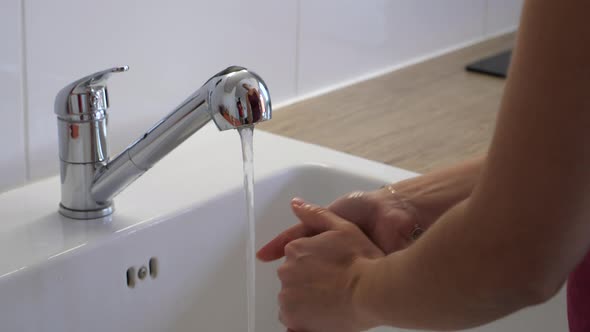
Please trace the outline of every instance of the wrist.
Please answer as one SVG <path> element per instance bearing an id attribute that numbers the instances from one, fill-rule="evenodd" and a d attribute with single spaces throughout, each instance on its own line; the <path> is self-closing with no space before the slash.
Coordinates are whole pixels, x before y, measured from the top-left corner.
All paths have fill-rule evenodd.
<path id="1" fill-rule="evenodd" d="M 358 327 L 364 331 L 379 326 L 386 325 L 386 319 L 381 318 L 379 311 L 375 309 L 380 307 L 379 303 L 385 303 L 381 298 L 385 292 L 381 281 L 383 272 L 381 265 L 385 258 L 372 259 L 362 258 L 358 258 L 353 265 L 356 282 L 353 289 L 352 298 L 352 304 L 357 317 Z"/>
<path id="2" fill-rule="evenodd" d="M 439 216 L 440 205 L 431 194 L 433 190 L 432 183 L 425 183 L 419 178 L 393 183 L 386 188 L 393 196 L 397 196 L 397 199 L 403 202 L 403 206 L 410 212 L 419 223 L 422 228 L 427 229 Z"/>
<path id="3" fill-rule="evenodd" d="M 478 180 L 485 157 L 481 157 L 469 160 L 452 167 L 436 171 L 413 178 L 401 181 L 392 185 L 396 190 L 410 202 L 417 210 L 426 215 L 427 228 L 448 210 L 460 202 L 468 198 L 473 190 Z"/>
<path id="4" fill-rule="evenodd" d="M 436 173 L 425 175 L 395 183 L 388 187 L 393 188 L 399 199 L 403 200 L 405 205 L 410 207 L 414 212 L 416 218 L 423 229 L 427 229 L 441 216 L 449 209 L 470 195 L 475 183 L 471 176 L 454 176 L 446 177 Z"/>
<path id="5" fill-rule="evenodd" d="M 409 218 L 410 223 L 401 228 L 403 234 L 408 234 L 414 240 L 436 220 L 439 216 L 433 210 L 431 205 L 424 196 L 420 188 L 413 184 L 408 185 L 403 182 L 397 183 L 385 186 L 380 189 L 381 195 L 386 197 L 386 199 L 393 202 L 390 206 L 406 211 Z"/>

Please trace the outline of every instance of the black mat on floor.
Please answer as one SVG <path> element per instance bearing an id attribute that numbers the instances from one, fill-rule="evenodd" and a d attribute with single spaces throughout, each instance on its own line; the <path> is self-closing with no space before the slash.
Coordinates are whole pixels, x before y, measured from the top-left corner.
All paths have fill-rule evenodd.
<path id="1" fill-rule="evenodd" d="M 504 78 L 506 77 L 511 58 L 512 50 L 508 50 L 497 54 L 477 61 L 466 66 L 466 70 L 470 71 Z"/>

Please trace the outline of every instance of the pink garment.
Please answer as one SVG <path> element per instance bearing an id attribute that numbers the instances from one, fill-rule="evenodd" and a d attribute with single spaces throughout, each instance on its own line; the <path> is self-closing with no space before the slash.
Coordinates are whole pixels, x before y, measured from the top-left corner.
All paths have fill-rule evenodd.
<path id="1" fill-rule="evenodd" d="M 568 317 L 570 332 L 590 332 L 590 251 L 584 259 L 569 276 L 567 287 L 567 295 Z"/>

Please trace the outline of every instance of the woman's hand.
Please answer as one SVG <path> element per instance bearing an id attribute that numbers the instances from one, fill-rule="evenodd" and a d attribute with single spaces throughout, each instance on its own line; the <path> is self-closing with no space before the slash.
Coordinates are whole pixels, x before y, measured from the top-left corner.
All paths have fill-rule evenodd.
<path id="1" fill-rule="evenodd" d="M 469 196 L 479 176 L 485 158 L 480 158 L 470 160 L 449 168 L 399 182 L 389 186 L 370 192 L 357 192 L 346 195 L 338 199 L 328 206 L 328 210 L 332 211 L 339 216 L 355 224 L 382 250 L 387 254 L 403 249 L 409 246 L 421 231 L 428 229 L 442 214 L 455 205 Z M 262 248 L 258 253 L 258 258 L 264 261 L 271 261 L 283 257 L 285 245 L 298 238 L 312 236 L 316 233 L 302 224 L 298 224 L 284 231 Z"/>
<path id="2" fill-rule="evenodd" d="M 342 196 L 329 205 L 328 209 L 337 215 L 355 224 L 383 251 L 387 254 L 406 248 L 417 238 L 426 227 L 432 223 L 430 215 L 427 211 L 419 211 L 412 201 L 406 198 L 402 192 L 395 192 L 391 185 L 378 190 L 369 192 L 357 192 Z"/>
<path id="3" fill-rule="evenodd" d="M 393 194 L 388 186 L 372 192 L 356 192 L 342 196 L 329 205 L 327 209 L 358 226 L 363 233 L 386 254 L 405 248 L 413 242 L 412 234 L 418 235 L 417 227 L 422 230 L 433 221 L 428 220 L 428 215 L 424 210 L 421 214 L 411 202 L 403 199 L 403 194 Z M 299 238 L 312 236 L 318 233 L 308 227 L 303 222 L 284 231 L 259 250 L 257 257 L 263 261 L 270 261 L 278 259 L 284 256 L 284 247 L 290 242 Z M 299 198 L 294 198 L 293 203 L 298 204 L 302 202 Z"/>
<path id="4" fill-rule="evenodd" d="M 303 238 L 292 241 L 285 248 L 286 261 L 278 268 L 278 275 L 283 287 L 279 295 L 280 320 L 290 331 L 321 332 L 354 332 L 367 329 L 376 325 L 355 300 L 359 297 L 357 284 L 361 278 L 365 278 L 369 275 L 375 260 L 384 256 L 383 252 L 368 239 L 358 227 L 323 208 L 306 204 L 301 201 L 293 201 L 292 209 L 305 227 L 319 234 L 310 238 Z"/>

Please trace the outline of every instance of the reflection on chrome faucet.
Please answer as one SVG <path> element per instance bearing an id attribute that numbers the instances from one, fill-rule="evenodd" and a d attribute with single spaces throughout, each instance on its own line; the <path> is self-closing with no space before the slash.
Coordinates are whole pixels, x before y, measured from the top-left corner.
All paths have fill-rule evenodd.
<path id="1" fill-rule="evenodd" d="M 59 149 L 61 177 L 61 201 L 59 211 L 65 216 L 76 219 L 90 219 L 103 217 L 113 213 L 113 198 L 167 154 L 211 120 L 216 124 L 219 130 L 235 129 L 256 124 L 270 119 L 272 111 L 270 97 L 267 86 L 258 75 L 241 67 L 233 66 L 213 76 L 198 90 L 111 161 L 109 157 L 107 139 L 107 111 L 109 104 L 106 81 L 112 73 L 128 71 L 128 66 L 113 68 L 90 75 L 68 85 L 57 94 L 55 102 L 55 112 L 58 118 Z"/>
<path id="2" fill-rule="evenodd" d="M 247 83 L 242 83 L 242 87 L 247 90 L 247 103 L 246 103 L 248 110 L 248 119 L 249 123 L 254 123 L 258 122 L 261 116 L 262 109 L 261 108 L 263 101 L 260 94 L 257 89 L 254 88 Z"/>

